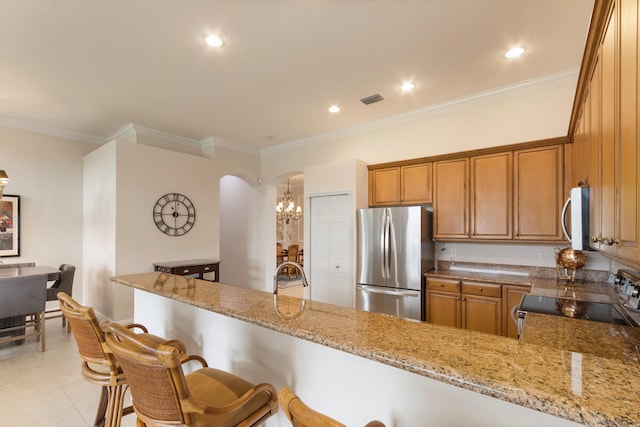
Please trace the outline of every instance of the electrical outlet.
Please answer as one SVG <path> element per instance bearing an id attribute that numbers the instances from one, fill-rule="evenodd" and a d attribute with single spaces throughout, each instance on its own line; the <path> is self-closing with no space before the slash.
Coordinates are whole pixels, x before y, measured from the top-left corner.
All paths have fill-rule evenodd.
<path id="1" fill-rule="evenodd" d="M 543 261 L 546 260 L 546 253 L 544 251 L 540 251 L 538 254 L 538 259 L 539 261 Z"/>
<path id="2" fill-rule="evenodd" d="M 456 250 L 455 248 L 451 248 L 450 251 L 451 256 L 456 256 Z"/>

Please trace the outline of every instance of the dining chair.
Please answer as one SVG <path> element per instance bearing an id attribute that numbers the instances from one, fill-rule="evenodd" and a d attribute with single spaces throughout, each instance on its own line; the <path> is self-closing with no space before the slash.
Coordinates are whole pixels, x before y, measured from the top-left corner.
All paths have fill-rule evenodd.
<path id="1" fill-rule="evenodd" d="M 66 318 L 76 341 L 80 355 L 83 360 L 81 371 L 82 375 L 88 382 L 101 386 L 101 394 L 95 419 L 94 426 L 120 427 L 122 416 L 133 413 L 132 406 L 124 407 L 124 396 L 128 387 L 127 379 L 105 342 L 104 335 L 100 328 L 98 320 L 92 307 L 84 306 L 80 304 L 64 292 L 59 292 L 57 295 L 62 313 Z M 125 327 L 130 330 L 137 329 L 142 331 L 141 335 L 145 336 L 148 341 L 163 342 L 162 338 L 147 333 L 147 329 L 143 326 L 138 324 L 130 324 Z"/>
<path id="2" fill-rule="evenodd" d="M 287 260 L 290 261 L 298 263 L 299 247 L 299 245 L 295 244 L 294 245 L 290 245 L 288 248 Z M 287 267 L 287 272 L 288 278 L 291 278 L 292 273 L 293 274 L 297 277 L 299 273 L 297 268 L 291 267 Z"/>
<path id="3" fill-rule="evenodd" d="M 62 292 L 70 296 L 72 296 L 73 283 L 76 267 L 70 264 L 62 264 L 59 268 L 60 272 L 58 278 L 51 286 L 47 288 L 47 294 L 46 301 L 57 301 L 57 295 Z M 46 319 L 58 318 L 62 317 L 62 326 L 66 328 L 67 324 L 66 319 L 62 313 L 60 307 L 52 309 L 46 310 L 45 315 Z M 58 313 L 60 314 L 48 315 L 51 313 Z"/>
<path id="4" fill-rule="evenodd" d="M 285 256 L 282 245 L 281 243 L 276 243 L 276 265 L 280 265 L 284 260 Z"/>
<path id="5" fill-rule="evenodd" d="M 314 410 L 309 407 L 296 395 L 294 391 L 288 388 L 282 388 L 279 393 L 279 400 L 280 406 L 291 423 L 293 427 L 345 427 L 347 426 L 330 417 Z M 386 427 L 382 422 L 375 420 L 367 423 L 364 427 Z"/>
<path id="6" fill-rule="evenodd" d="M 255 385 L 239 377 L 224 371 L 208 367 L 205 359 L 199 356 L 186 355 L 184 343 L 176 340 L 159 343 L 133 333 L 117 323 L 103 322 L 100 326 L 105 333 L 107 344 L 127 377 L 137 418 L 137 426 L 163 426 L 208 427 L 255 426 L 278 411 L 277 393 L 272 385 L 264 383 Z M 185 375 L 182 364 L 191 361 L 197 362 L 202 366 Z"/>
<path id="7" fill-rule="evenodd" d="M 46 288 L 47 278 L 45 274 L 15 276 L 2 278 L 2 283 L 0 287 L 2 291 L 2 298 L 0 298 L 0 324 L 3 328 L 0 338 L 0 343 L 13 341 L 17 344 L 22 344 L 26 338 L 33 336 L 41 343 L 41 351 L 44 352 L 46 348 L 45 319 L 44 315 L 46 306 Z M 29 332 L 32 326 L 34 331 Z"/>

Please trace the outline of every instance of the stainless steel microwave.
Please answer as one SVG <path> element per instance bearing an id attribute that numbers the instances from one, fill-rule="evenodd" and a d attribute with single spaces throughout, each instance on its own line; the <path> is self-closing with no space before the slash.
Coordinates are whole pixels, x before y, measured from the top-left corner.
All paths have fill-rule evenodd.
<path id="1" fill-rule="evenodd" d="M 571 242 L 571 248 L 579 250 L 589 250 L 589 187 L 576 187 L 571 189 L 570 196 L 564 204 L 561 216 L 561 222 L 564 234 L 567 240 Z M 567 217 L 570 210 L 571 228 L 571 233 L 569 233 L 567 223 Z"/>

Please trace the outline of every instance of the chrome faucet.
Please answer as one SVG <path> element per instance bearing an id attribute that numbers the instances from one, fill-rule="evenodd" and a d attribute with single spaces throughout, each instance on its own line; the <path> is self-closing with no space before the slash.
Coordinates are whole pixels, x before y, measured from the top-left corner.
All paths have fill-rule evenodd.
<path id="1" fill-rule="evenodd" d="M 307 279 L 302 266 L 294 262 L 290 261 L 286 261 L 276 267 L 274 274 L 273 288 L 274 300 L 274 307 L 276 312 L 280 317 L 292 319 L 297 317 L 302 314 L 305 308 L 306 301 L 304 298 L 300 299 L 300 307 L 298 311 L 292 315 L 288 313 L 282 313 L 278 306 L 278 289 L 280 288 L 278 284 L 278 278 L 282 270 L 287 267 L 292 268 L 296 268 L 300 271 L 301 275 L 302 287 L 308 287 L 309 285 Z M 295 285 L 290 285 L 289 287 L 297 286 Z"/>
<path id="2" fill-rule="evenodd" d="M 278 285 L 278 278 L 282 270 L 287 267 L 291 267 L 296 268 L 300 271 L 301 275 L 301 279 L 303 287 L 308 287 L 309 285 L 305 274 L 302 266 L 297 263 L 290 261 L 285 261 L 276 267 L 274 274 L 273 283 L 273 293 L 277 296 L 279 286 Z"/>

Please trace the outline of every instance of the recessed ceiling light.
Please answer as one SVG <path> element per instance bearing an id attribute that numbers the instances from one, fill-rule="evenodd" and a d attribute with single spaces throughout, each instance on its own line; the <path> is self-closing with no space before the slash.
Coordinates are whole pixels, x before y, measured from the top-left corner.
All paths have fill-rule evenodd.
<path id="1" fill-rule="evenodd" d="M 337 113 L 341 110 L 340 109 L 338 106 L 334 105 L 329 108 L 329 112 L 333 113 Z"/>
<path id="2" fill-rule="evenodd" d="M 214 47 L 219 47 L 223 46 L 224 42 L 223 41 L 219 36 L 215 35 L 207 35 L 204 39 L 205 43 L 209 46 Z"/>
<path id="3" fill-rule="evenodd" d="M 505 58 L 509 58 L 509 59 L 518 57 L 524 53 L 525 49 L 521 47 L 514 47 L 508 51 L 504 54 Z"/>
<path id="4" fill-rule="evenodd" d="M 406 82 L 401 85 L 401 90 L 406 92 L 409 91 L 413 90 L 415 88 L 415 84 L 412 82 Z"/>
<path id="5" fill-rule="evenodd" d="M 270 141 L 274 139 L 273 136 L 268 135 L 264 137 L 265 140 Z"/>

